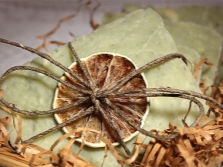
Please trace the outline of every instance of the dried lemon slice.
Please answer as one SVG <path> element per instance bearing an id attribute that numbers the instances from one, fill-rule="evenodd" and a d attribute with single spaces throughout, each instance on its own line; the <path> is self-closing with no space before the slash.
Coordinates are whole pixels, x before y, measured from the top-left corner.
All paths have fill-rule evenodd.
<path id="1" fill-rule="evenodd" d="M 90 97 L 91 95 L 69 88 L 63 84 L 59 83 L 55 93 L 53 108 L 57 108 L 75 103 L 77 101 L 89 97 L 86 101 L 68 110 L 55 113 L 55 117 L 58 123 L 62 123 L 70 119 L 74 116 L 86 111 L 89 108 L 93 106 L 95 111 L 79 119 L 64 127 L 63 130 L 67 133 L 79 127 L 84 127 L 94 129 L 101 132 L 103 137 L 107 138 L 113 145 L 117 145 L 118 141 L 117 137 L 113 132 L 112 128 L 108 122 L 112 123 L 123 141 L 127 141 L 134 137 L 138 132 L 116 113 L 104 102 L 105 98 L 101 96 L 97 92 L 107 91 L 116 83 L 136 69 L 136 67 L 134 63 L 126 57 L 122 55 L 110 53 L 97 53 L 81 60 L 82 64 L 90 77 L 86 77 L 80 65 L 76 62 L 70 65 L 69 69 L 81 78 L 86 83 L 90 83 L 89 79 L 93 82 L 93 90 L 76 79 L 69 74 L 65 73 L 62 79 L 80 89 L 89 91 L 90 92 L 94 92 L 94 97 L 100 104 L 100 113 L 95 106 L 95 101 Z M 143 126 L 145 117 L 147 116 L 148 110 L 147 106 L 148 102 L 147 97 L 141 97 L 113 96 L 111 95 L 106 97 L 110 102 L 118 108 L 118 110 L 134 123 L 134 126 L 139 127 Z M 132 90 L 140 90 L 146 88 L 146 82 L 143 74 L 138 74 L 132 78 L 119 89 L 115 92 L 122 92 Z M 81 138 L 77 139 L 80 143 L 83 139 L 86 145 L 93 147 L 102 147 L 106 144 L 100 141 L 100 135 L 87 131 L 83 133 Z M 101 113 L 103 111 L 107 118 Z"/>

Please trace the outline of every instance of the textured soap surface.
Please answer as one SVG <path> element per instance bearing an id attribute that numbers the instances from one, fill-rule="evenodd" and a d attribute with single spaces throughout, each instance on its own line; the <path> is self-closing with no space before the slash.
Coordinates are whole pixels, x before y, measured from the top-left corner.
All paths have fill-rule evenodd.
<path id="1" fill-rule="evenodd" d="M 202 75 L 202 79 L 206 80 L 205 81 L 205 86 L 209 86 L 213 85 L 213 83 L 217 74 L 218 64 L 220 59 L 222 44 L 222 40 L 219 34 L 215 31 L 206 27 L 197 25 L 193 23 L 183 22 L 174 22 L 166 20 L 164 21 L 166 29 L 170 32 L 170 33 L 173 37 L 176 43 L 180 45 L 186 46 L 197 51 L 201 56 L 201 57 L 205 57 L 207 58 L 209 62 L 213 63 L 213 65 L 211 66 L 203 65 Z"/>
<path id="2" fill-rule="evenodd" d="M 127 56 L 135 62 L 138 67 L 157 58 L 166 54 L 176 52 L 177 48 L 172 37 L 164 26 L 163 21 L 159 15 L 151 9 L 145 10 L 138 10 L 115 21 L 99 28 L 91 34 L 75 38 L 72 43 L 78 55 L 82 58 L 86 57 L 94 53 L 101 52 L 114 52 Z M 7 79 L 2 86 L 4 93 L 4 98 L 10 102 L 15 104 L 18 108 L 30 110 L 47 110 L 51 108 L 55 89 L 57 84 L 56 82 L 42 75 L 33 72 L 21 71 L 14 74 Z M 169 87 L 200 92 L 199 88 L 196 86 L 196 82 L 191 73 L 191 68 L 184 63 L 180 59 L 176 59 L 161 64 L 145 71 L 145 75 L 150 88 Z M 167 128 L 170 121 L 175 124 L 182 125 L 181 120 L 187 111 L 190 103 L 186 100 L 171 98 L 150 98 L 151 105 L 149 115 L 145 122 L 144 129 L 157 129 L 162 130 Z M 23 116 L 23 139 L 26 139 L 57 124 L 52 115 L 49 116 L 40 116 L 33 118 Z M 79 155 L 84 159 L 93 163 L 98 166 L 101 166 L 104 154 L 104 148 L 93 149 L 85 146 Z M 65 45 L 49 53 L 51 57 L 68 67 L 74 60 L 66 44 Z M 47 61 L 37 57 L 33 62 L 25 64 L 27 65 L 36 66 L 52 72 L 57 76 L 61 76 L 64 72 Z M 55 140 L 63 134 L 61 130 L 49 135 L 34 142 L 36 144 L 48 149 Z M 104 166 L 109 167 L 118 166 L 117 162 L 109 152 L 105 162 Z M 192 107 L 190 116 L 188 118 L 188 124 L 192 123 L 195 117 L 198 113 L 197 107 Z M 126 144 L 132 150 L 134 147 L 135 138 Z M 12 142 L 15 138 L 15 129 L 11 126 L 11 132 Z M 77 152 L 79 149 L 79 144 L 74 144 L 71 149 Z M 6 112 L 0 110 L 1 117 L 7 116 Z M 65 144 L 66 140 L 59 146 L 60 147 Z"/>
<path id="3" fill-rule="evenodd" d="M 217 71 L 219 67 L 220 58 L 222 47 L 222 39 L 223 33 L 222 29 L 223 23 L 222 18 L 220 17 L 223 13 L 223 9 L 216 7 L 181 7 L 179 8 L 158 8 L 154 9 L 165 19 L 164 23 L 166 28 L 170 33 L 173 37 L 177 45 L 181 45 L 186 46 L 197 51 L 202 57 L 207 57 L 209 62 L 213 63 L 213 66 L 208 66 L 204 65 L 202 69 L 202 75 L 201 79 L 206 79 L 205 86 L 212 86 L 217 75 Z M 102 20 L 102 24 L 105 24 L 116 19 L 125 15 L 128 13 L 141 8 L 140 6 L 132 4 L 126 4 L 123 8 L 123 13 L 106 13 Z M 189 60 L 192 57 L 188 57 Z"/>
<path id="4" fill-rule="evenodd" d="M 183 21 L 192 22 L 215 29 L 217 31 L 223 36 L 223 21 L 221 16 L 223 15 L 223 8 L 219 7 L 212 6 L 208 7 L 204 6 L 195 6 L 191 7 L 187 7 L 171 8 L 172 7 L 166 8 L 157 8 L 156 11 L 164 18 L 174 21 Z M 129 7 L 126 8 L 130 8 L 130 5 Z"/>
<path id="5" fill-rule="evenodd" d="M 172 7 L 166 8 L 159 8 L 155 10 L 164 18 L 173 21 L 182 21 L 191 22 L 208 27 L 217 31 L 221 36 L 222 39 L 223 37 L 223 18 L 222 20 L 223 13 L 223 9 L 222 7 L 212 6 L 208 7 L 202 6 L 195 6 L 191 7 L 187 7 L 171 8 Z M 223 59 L 221 58 L 218 62 L 218 72 L 215 81 L 217 83 L 221 80 L 223 79 Z M 131 5 L 126 5 L 126 8 L 130 10 L 131 9 L 138 7 L 139 6 Z M 212 40 L 209 41 L 212 47 Z M 209 44 L 208 46 L 207 44 L 207 48 L 210 48 Z M 222 43 L 221 41 L 221 46 L 223 46 Z M 208 54 L 207 57 L 209 58 Z M 215 60 L 217 60 L 216 57 Z"/>
<path id="6" fill-rule="evenodd" d="M 176 22 L 188 22 L 193 23 L 207 27 L 216 31 L 219 33 L 218 38 L 219 39 L 215 40 L 213 38 L 216 38 L 216 34 L 214 34 L 213 30 L 211 33 L 210 31 L 206 34 L 202 35 L 201 36 L 202 32 L 199 32 L 201 38 L 208 40 L 206 39 L 212 38 L 213 40 L 209 40 L 209 44 L 208 45 L 204 45 L 206 50 L 209 52 L 216 52 L 221 46 L 220 51 L 222 48 L 222 40 L 219 45 L 219 41 L 220 35 L 222 39 L 223 37 L 223 18 L 222 20 L 223 13 L 223 9 L 222 7 L 212 6 L 190 6 L 186 7 L 182 6 L 184 7 L 179 7 L 175 8 L 171 7 L 159 8 L 154 8 L 159 14 L 163 19 L 165 19 Z M 212 54 L 200 53 L 202 56 L 206 56 L 213 64 L 214 62 L 214 68 L 213 66 L 211 72 L 207 71 L 207 67 L 202 70 L 204 71 L 204 75 L 208 74 L 208 77 L 205 76 L 204 78 L 215 78 L 215 83 L 217 84 L 221 80 L 223 80 L 223 60 L 221 57 L 219 60 L 220 54 L 218 54 L 214 56 Z M 132 4 L 126 4 L 123 8 L 122 13 L 108 13 L 103 20 L 104 24 L 110 19 L 114 20 L 128 13 L 141 8 L 140 6 Z M 211 83 L 211 80 L 208 80 L 206 84 L 208 87 Z M 192 34 L 194 34 L 192 32 L 188 31 L 188 32 Z M 109 18 L 107 21 L 106 17 Z M 218 71 L 216 75 L 216 73 L 217 69 Z M 204 31 L 206 30 L 202 30 L 200 31 Z M 183 31 L 183 32 L 187 32 L 187 31 Z M 209 49 L 212 48 L 212 50 Z M 196 34 L 194 35 L 197 36 Z M 212 82 L 214 81 L 213 79 Z M 196 29 L 195 32 L 196 33 Z"/>

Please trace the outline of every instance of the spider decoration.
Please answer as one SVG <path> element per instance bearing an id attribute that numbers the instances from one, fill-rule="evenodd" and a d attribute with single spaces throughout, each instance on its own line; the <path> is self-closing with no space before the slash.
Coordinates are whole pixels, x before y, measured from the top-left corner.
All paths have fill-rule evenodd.
<path id="1" fill-rule="evenodd" d="M 97 125 L 93 126 L 98 130 L 98 126 L 104 133 L 104 136 L 110 140 L 114 144 L 120 144 L 128 155 L 132 155 L 130 151 L 126 146 L 125 141 L 130 139 L 139 132 L 147 136 L 161 140 L 170 140 L 176 138 L 179 134 L 175 132 L 169 135 L 163 136 L 144 130 L 142 127 L 143 120 L 146 115 L 147 97 L 174 97 L 187 99 L 194 103 L 198 106 L 200 111 L 199 115 L 189 127 L 192 127 L 197 125 L 204 115 L 204 109 L 202 104 L 197 98 L 203 99 L 212 103 L 223 111 L 223 105 L 209 97 L 195 92 L 169 88 L 147 88 L 142 76 L 141 73 L 152 66 L 162 63 L 175 58 L 180 58 L 187 64 L 186 58 L 182 55 L 176 53 L 167 55 L 154 60 L 137 69 L 134 66 L 127 58 L 107 53 L 96 54 L 89 59 L 94 61 L 81 61 L 70 42 L 68 45 L 77 62 L 68 68 L 56 61 L 46 54 L 27 46 L 0 38 L 0 42 L 16 46 L 36 54 L 52 63 L 65 71 L 65 75 L 61 78 L 58 78 L 46 71 L 34 67 L 26 66 L 16 66 L 11 68 L 4 73 L 0 79 L 0 85 L 11 72 L 18 70 L 29 70 L 41 73 L 59 82 L 54 103 L 55 108 L 47 111 L 27 111 L 16 108 L 14 104 L 9 103 L 2 98 L 0 101 L 4 106 L 17 113 L 29 116 L 34 116 L 45 115 L 54 113 L 59 124 L 51 128 L 28 139 L 23 141 L 23 143 L 28 143 L 47 134 L 59 129 L 62 128 L 67 131 L 72 128 L 78 127 L 83 121 L 96 119 Z M 121 63 L 117 66 L 113 65 L 105 72 L 107 73 L 111 72 L 112 67 L 114 71 L 120 68 L 120 64 L 128 64 L 124 70 L 125 75 L 121 75 L 113 82 L 111 77 L 106 87 L 105 80 L 108 78 L 97 79 L 98 74 L 89 73 L 89 64 L 97 60 L 100 64 L 94 64 L 94 66 L 102 64 L 106 62 L 115 60 Z M 88 142 L 97 143 L 94 147 L 98 147 L 97 142 L 101 147 L 100 140 L 94 135 L 92 140 L 92 134 L 87 134 L 83 133 L 84 139 Z M 66 97 L 61 97 L 65 90 L 69 90 L 73 100 L 70 100 L 71 104 L 67 103 Z M 65 120 L 63 115 L 69 112 L 66 111 L 76 111 L 67 115 Z M 73 126 L 71 125 L 75 122 L 80 124 Z M 86 122 L 81 126 L 87 126 Z M 112 75 L 117 75 L 117 71 Z M 105 73 L 101 72 L 100 76 Z M 106 60 L 103 62 L 99 62 L 102 60 Z"/>

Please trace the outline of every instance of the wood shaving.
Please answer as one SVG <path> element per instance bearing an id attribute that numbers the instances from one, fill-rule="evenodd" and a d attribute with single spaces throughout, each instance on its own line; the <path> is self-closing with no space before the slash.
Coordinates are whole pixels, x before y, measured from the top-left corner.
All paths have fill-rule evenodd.
<path id="1" fill-rule="evenodd" d="M 157 166 L 162 167 L 170 166 L 195 167 L 211 167 L 220 165 L 223 161 L 223 146 L 222 148 L 223 140 L 223 113 L 215 106 L 211 105 L 210 110 L 204 118 L 199 122 L 198 126 L 192 128 L 186 127 L 175 127 L 181 135 L 174 140 L 164 141 L 153 139 L 150 141 L 145 151 L 143 159 L 141 163 L 143 167 Z M 223 87 L 222 86 L 214 89 L 213 97 L 217 100 L 222 103 L 223 97 L 222 91 Z M 210 112 L 214 113 L 216 117 L 212 120 L 205 124 L 203 123 L 209 118 Z M 170 128 L 161 133 L 168 134 L 173 130 L 173 125 L 170 124 Z"/>
<path id="2" fill-rule="evenodd" d="M 106 143 L 104 159 L 107 157 L 107 149 L 109 149 L 113 155 L 121 165 L 141 166 L 145 167 L 156 166 L 179 166 L 201 167 L 205 166 L 210 167 L 215 166 L 221 163 L 223 159 L 223 149 L 222 145 L 223 139 L 223 113 L 217 108 L 212 106 L 207 114 L 199 123 L 196 127 L 190 128 L 185 125 L 185 127 L 177 127 L 170 123 L 167 130 L 160 132 L 153 130 L 153 131 L 160 135 L 164 135 L 171 134 L 176 128 L 180 134 L 179 137 L 173 140 L 161 140 L 151 139 L 148 144 L 144 143 L 141 138 L 138 138 L 135 144 L 135 151 L 132 157 L 124 159 L 112 144 L 106 139 L 101 137 L 101 140 Z M 73 152 L 70 148 L 71 146 L 83 131 L 89 131 L 100 134 L 100 132 L 91 129 L 83 128 L 79 128 L 69 133 L 62 136 L 54 142 L 49 151 L 33 144 L 21 144 L 21 135 L 22 131 L 21 127 L 22 121 L 18 115 L 17 117 L 17 138 L 15 142 L 16 150 L 9 144 L 9 135 L 7 128 L 12 121 L 9 117 L 0 119 L 0 160 L 4 165 L 8 164 L 12 165 L 18 162 L 18 166 L 37 166 L 42 167 L 65 166 L 71 166 L 78 167 L 87 166 L 92 167 L 96 166 L 79 157 L 78 154 L 84 146 L 83 142 L 78 153 Z M 54 148 L 63 140 L 69 138 L 74 132 L 76 137 L 69 140 L 67 144 L 57 153 L 53 152 Z M 223 88 L 221 85 L 219 88 L 215 88 L 214 91 L 213 97 L 221 103 L 223 99 L 223 95 L 222 92 Z M 139 154 L 140 150 L 145 150 L 142 161 L 139 164 L 135 162 Z M 204 123 L 209 117 L 211 111 L 217 116 L 214 119 L 205 124 Z"/>
<path id="3" fill-rule="evenodd" d="M 0 104 L 0 108 L 3 109 L 3 110 L 9 112 L 7 113 L 11 113 L 11 111 L 7 108 L 5 106 L 1 105 L 1 102 Z M 1 100 L 3 96 L 3 92 L 0 88 L 0 98 Z"/>
<path id="4" fill-rule="evenodd" d="M 45 48 L 45 49 L 50 45 L 54 44 L 58 46 L 61 46 L 65 44 L 64 42 L 56 41 L 49 41 L 45 42 L 36 48 L 36 50 L 40 50 Z"/>
<path id="5" fill-rule="evenodd" d="M 69 133 L 64 135 L 59 138 L 54 142 L 49 150 L 40 147 L 33 144 L 22 144 L 22 119 L 17 114 L 17 122 L 18 122 L 16 127 L 17 131 L 17 137 L 15 141 L 15 147 L 13 147 L 9 144 L 10 142 L 10 136 L 7 130 L 8 125 L 13 121 L 8 117 L 0 119 L 0 160 L 1 164 L 9 166 L 14 166 L 16 163 L 18 167 L 24 167 L 29 165 L 32 166 L 45 167 L 62 166 L 85 167 L 96 167 L 89 162 L 87 162 L 81 158 L 78 155 L 84 146 L 84 142 L 80 145 L 80 150 L 76 153 L 70 149 L 71 145 L 75 142 L 75 139 L 80 137 L 81 133 L 86 131 L 90 131 L 101 135 L 101 133 L 95 130 L 90 129 L 86 128 L 79 128 L 74 130 Z M 107 157 L 107 147 L 111 150 L 112 155 L 116 158 L 119 163 L 123 165 L 127 164 L 129 165 L 133 163 L 136 159 L 138 157 L 141 146 L 142 140 L 141 138 L 138 138 L 136 142 L 135 151 L 132 157 L 123 160 L 123 158 L 109 140 L 105 138 L 101 137 L 102 142 L 106 143 L 104 159 Z M 75 132 L 76 138 L 71 138 L 65 146 L 58 151 L 58 153 L 54 153 L 54 148 L 63 140 L 69 138 L 72 134 L 73 136 Z"/>
<path id="6" fill-rule="evenodd" d="M 79 6 L 77 12 L 77 13 L 72 14 L 65 17 L 59 20 L 59 22 L 57 24 L 52 30 L 45 34 L 37 36 L 37 38 L 41 39 L 45 39 L 48 38 L 56 32 L 60 27 L 62 23 L 71 19 L 76 16 L 76 15 L 79 11 L 81 7 L 82 6 Z"/>
<path id="7" fill-rule="evenodd" d="M 154 130 L 153 131 L 160 135 L 167 135 L 173 133 L 173 131 L 177 129 L 180 134 L 178 138 L 171 140 L 161 140 L 151 139 L 149 143 L 143 143 L 142 139 L 138 138 L 135 144 L 135 151 L 132 157 L 123 158 L 115 147 L 106 139 L 101 137 L 101 139 L 106 145 L 105 149 L 104 160 L 106 160 L 108 148 L 112 154 L 121 165 L 126 165 L 148 167 L 153 166 L 178 166 L 203 167 L 205 166 L 210 167 L 219 165 L 223 160 L 223 149 L 222 145 L 223 139 L 223 113 L 216 107 L 210 104 L 210 110 L 203 118 L 196 127 L 191 128 L 184 124 L 184 127 L 177 127 L 170 123 L 169 128 L 161 132 Z M 100 134 L 100 132 L 90 129 L 84 128 L 80 128 L 62 136 L 54 142 L 49 151 L 33 144 L 21 144 L 22 132 L 21 126 L 22 121 L 18 115 L 17 118 L 17 137 L 15 143 L 15 147 L 12 147 L 9 141 L 10 135 L 6 128 L 13 122 L 9 117 L 0 119 L 0 162 L 4 165 L 15 166 L 40 166 L 44 167 L 63 166 L 73 166 L 78 167 L 87 166 L 92 167 L 96 165 L 87 162 L 78 155 L 84 146 L 84 143 L 81 144 L 80 149 L 77 153 L 69 149 L 76 139 L 82 134 L 81 133 L 88 130 L 95 133 Z M 223 103 L 223 83 L 218 87 L 213 87 L 213 96 L 218 102 Z M 76 138 L 69 139 L 69 142 L 55 154 L 53 150 L 61 141 L 68 138 L 75 133 Z M 144 154 L 141 162 L 136 162 L 136 160 L 139 156 L 141 150 L 144 150 Z M 207 122 L 211 112 L 213 112 L 215 116 L 211 121 Z"/>
<path id="8" fill-rule="evenodd" d="M 209 66 L 212 66 L 214 64 L 210 62 L 209 62 L 207 58 L 205 57 L 201 58 L 200 60 L 195 66 L 193 73 L 194 78 L 196 79 L 200 68 L 201 68 L 203 64 L 205 64 Z"/>
<path id="9" fill-rule="evenodd" d="M 196 65 L 193 72 L 193 75 L 196 80 L 198 73 L 199 70 L 202 66 L 207 60 L 207 59 L 208 58 L 205 57 L 201 58 L 201 59 Z"/>
<path id="10" fill-rule="evenodd" d="M 46 33 L 42 35 L 37 36 L 37 38 L 42 39 L 43 39 L 43 43 L 35 49 L 39 50 L 44 49 L 42 48 L 47 49 L 47 45 L 48 46 L 52 44 L 55 44 L 61 46 L 59 45 L 64 45 L 65 43 L 58 41 L 48 41 L 46 40 L 58 31 L 58 30 L 64 22 L 68 21 L 75 17 L 79 12 L 82 6 L 82 4 L 80 3 L 76 10 L 76 12 L 65 17 L 59 20 L 55 27 L 53 29 Z"/>
<path id="11" fill-rule="evenodd" d="M 82 5 L 81 1 L 80 1 L 75 13 L 74 13 L 63 18 L 59 20 L 55 27 L 53 29 L 46 33 L 42 35 L 37 36 L 38 39 L 43 39 L 43 43 L 40 46 L 36 47 L 36 50 L 47 49 L 48 46 L 53 44 L 59 46 L 64 45 L 65 43 L 60 41 L 50 40 L 52 41 L 47 41 L 48 37 L 49 38 L 58 31 L 61 26 L 64 22 L 68 21 L 77 16 L 80 11 L 82 7 Z M 90 16 L 89 23 L 92 29 L 94 30 L 98 28 L 99 26 L 99 25 L 94 19 L 94 15 L 97 10 L 100 6 L 101 5 L 99 1 L 95 0 L 88 0 L 85 4 L 84 6 L 86 7 L 88 11 Z M 93 1 L 97 4 L 93 7 L 90 7 L 90 6 L 93 2 Z M 68 33 L 73 37 L 75 36 L 71 33 Z"/>
<path id="12" fill-rule="evenodd" d="M 100 6 L 101 5 L 99 1 L 95 0 L 93 0 L 97 3 L 91 10 L 90 5 L 92 2 L 93 1 L 89 0 L 86 4 L 86 8 L 87 8 L 90 14 L 90 24 L 93 29 L 94 30 L 98 28 L 99 26 L 100 25 L 96 22 L 95 22 L 94 18 L 94 14 L 95 12 Z"/>

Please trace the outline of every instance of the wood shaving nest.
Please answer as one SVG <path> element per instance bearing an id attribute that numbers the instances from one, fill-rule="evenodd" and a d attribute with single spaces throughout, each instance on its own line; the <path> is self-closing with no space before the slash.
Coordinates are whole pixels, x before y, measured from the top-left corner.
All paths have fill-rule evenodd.
<path id="1" fill-rule="evenodd" d="M 150 142 L 145 148 L 145 152 L 141 164 L 146 167 L 154 166 L 165 167 L 163 166 L 186 167 L 218 167 L 223 166 L 222 161 L 223 163 L 223 113 L 215 106 L 208 104 L 210 108 L 207 114 L 199 123 L 196 127 L 189 128 L 183 120 L 181 121 L 184 123 L 184 127 L 176 127 L 170 123 L 169 127 L 170 128 L 162 132 L 156 132 L 161 135 L 170 134 L 176 128 L 180 134 L 180 136 L 174 140 L 164 141 L 160 141 L 153 139 Z M 213 93 L 213 98 L 217 100 L 221 105 L 223 102 L 223 83 L 217 88 L 212 87 Z M 209 117 L 211 112 L 215 114 L 215 118 L 208 122 L 206 121 Z"/>

